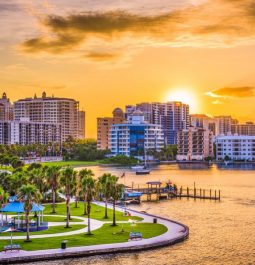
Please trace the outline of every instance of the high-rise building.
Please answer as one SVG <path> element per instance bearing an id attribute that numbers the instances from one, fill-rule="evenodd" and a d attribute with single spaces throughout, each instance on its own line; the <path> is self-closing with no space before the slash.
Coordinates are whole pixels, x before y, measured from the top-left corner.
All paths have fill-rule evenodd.
<path id="1" fill-rule="evenodd" d="M 244 124 L 232 124 L 231 127 L 231 134 L 233 135 L 237 134 L 238 135 L 255 136 L 255 124 L 251 122 L 247 122 Z"/>
<path id="2" fill-rule="evenodd" d="M 216 156 L 217 160 L 225 160 L 228 156 L 228 159 L 232 160 L 245 161 L 255 161 L 255 136 L 233 135 L 229 135 L 225 136 L 220 136 L 216 137 L 216 142 L 215 140 L 216 148 Z"/>
<path id="3" fill-rule="evenodd" d="M 153 124 L 158 124 L 162 125 L 163 133 L 164 131 L 165 144 L 167 145 L 172 144 L 176 144 L 177 142 L 177 133 L 180 131 L 187 129 L 190 125 L 189 109 L 189 105 L 185 104 L 181 102 L 168 102 L 166 103 L 152 103 L 152 118 Z"/>
<path id="4" fill-rule="evenodd" d="M 23 145 L 32 144 L 40 144 L 45 145 L 57 143 L 57 144 L 61 144 L 61 124 L 57 124 L 40 122 L 31 122 L 25 119 L 20 120 L 22 121 L 0 121 L 0 144 L 6 145 L 17 144 Z"/>
<path id="5" fill-rule="evenodd" d="M 212 131 L 214 136 L 216 133 L 216 123 L 217 123 L 216 119 L 215 119 L 204 114 L 191 114 L 190 117 L 190 126 L 199 128 L 203 128 L 203 129 Z"/>
<path id="6" fill-rule="evenodd" d="M 189 129 L 180 131 L 178 132 L 177 149 L 177 160 L 180 161 L 202 161 L 207 157 L 212 157 L 214 156 L 213 149 L 213 134 L 211 131 L 200 128 L 190 127 Z"/>
<path id="7" fill-rule="evenodd" d="M 85 119 L 86 115 L 85 111 L 79 111 L 78 114 L 78 138 L 81 139 L 85 139 Z"/>
<path id="8" fill-rule="evenodd" d="M 6 94 L 7 93 L 3 93 L 2 98 L 0 98 L 0 121 L 9 121 L 13 120 L 13 106 L 10 101 Z"/>
<path id="9" fill-rule="evenodd" d="M 33 122 L 39 122 L 48 123 L 61 124 L 62 128 L 62 140 L 65 141 L 69 137 L 78 138 L 78 126 L 79 121 L 78 120 L 79 102 L 73 99 L 66 98 L 50 97 L 49 98 L 44 91 L 41 98 L 37 98 L 37 95 L 33 98 L 29 98 L 21 99 L 15 102 L 14 103 L 14 120 L 19 121 L 23 118 L 27 118 Z"/>
<path id="10" fill-rule="evenodd" d="M 177 144 L 177 132 L 184 129 L 188 128 L 190 124 L 189 111 L 189 105 L 185 104 L 181 102 L 169 102 L 165 103 L 155 102 L 153 103 L 142 103 L 134 105 L 130 105 L 126 106 L 126 118 L 135 111 L 137 110 L 141 111 L 144 115 L 145 119 L 148 123 L 161 125 L 164 132 L 165 145 L 173 144 Z"/>
<path id="11" fill-rule="evenodd" d="M 97 148 L 101 150 L 105 150 L 109 149 L 109 133 L 112 125 L 117 124 L 123 123 L 125 120 L 124 114 L 122 110 L 120 108 L 116 108 L 113 112 L 113 116 L 111 117 L 107 117 L 97 118 Z"/>
<path id="12" fill-rule="evenodd" d="M 161 125 L 147 123 L 144 118 L 144 115 L 141 111 L 137 110 L 128 118 L 129 122 L 125 123 L 112 125 L 109 136 L 109 147 L 113 155 L 122 154 L 128 156 L 132 156 L 140 158 L 144 158 L 147 150 L 155 150 L 160 151 L 164 145 L 164 137 Z"/>
<path id="13" fill-rule="evenodd" d="M 231 134 L 231 125 L 233 124 L 237 124 L 238 122 L 238 121 L 234 119 L 230 116 L 215 116 L 216 124 L 216 130 L 215 135 L 224 135 Z"/>

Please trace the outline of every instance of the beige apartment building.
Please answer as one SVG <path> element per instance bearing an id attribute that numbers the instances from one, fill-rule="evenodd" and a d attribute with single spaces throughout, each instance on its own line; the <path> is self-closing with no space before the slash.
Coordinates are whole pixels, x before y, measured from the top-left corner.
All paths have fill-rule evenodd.
<path id="1" fill-rule="evenodd" d="M 3 93 L 2 98 L 0 98 L 0 121 L 9 121 L 13 120 L 13 106 L 10 101 L 6 94 L 7 93 Z"/>
<path id="2" fill-rule="evenodd" d="M 244 124 L 232 124 L 231 127 L 231 134 L 234 135 L 252 136 L 255 136 L 255 124 L 251 122 L 247 122 Z"/>
<path id="3" fill-rule="evenodd" d="M 213 135 L 216 135 L 216 132 L 218 128 L 217 125 L 218 124 L 215 118 L 209 116 L 204 114 L 190 114 L 190 125 L 193 127 L 202 128 L 206 130 L 209 130 L 213 132 Z"/>
<path id="4" fill-rule="evenodd" d="M 85 111 L 79 111 L 78 114 L 78 138 L 81 139 L 85 139 L 85 121 L 86 115 Z"/>
<path id="5" fill-rule="evenodd" d="M 221 135 L 227 135 L 231 133 L 231 125 L 238 124 L 238 121 L 230 116 L 225 116 L 221 115 L 223 116 L 215 116 L 214 118 L 216 122 L 216 132 L 215 134 L 216 136 Z"/>
<path id="6" fill-rule="evenodd" d="M 23 119 L 20 121 L 0 121 L 0 144 L 7 145 L 18 144 L 22 145 L 35 144 L 40 144 L 45 145 L 57 143 L 57 144 L 61 144 L 61 124 L 57 124 L 40 122 L 33 122 Z"/>
<path id="7" fill-rule="evenodd" d="M 39 98 L 35 95 L 34 98 L 29 98 L 21 99 L 15 102 L 14 103 L 14 120 L 19 121 L 25 118 L 32 122 L 41 122 L 46 123 L 61 124 L 62 132 L 62 141 L 64 141 L 69 137 L 78 138 L 79 130 L 79 102 L 73 99 L 65 98 L 51 97 L 47 96 L 44 91 L 41 98 Z"/>
<path id="8" fill-rule="evenodd" d="M 97 118 L 97 148 L 101 150 L 105 150 L 109 149 L 109 135 L 111 128 L 112 125 L 119 124 L 123 123 L 125 120 L 124 114 L 122 110 L 119 108 L 115 108 L 113 112 L 112 111 L 113 117 L 107 117 Z"/>
<path id="9" fill-rule="evenodd" d="M 200 128 L 190 127 L 189 129 L 185 130 L 179 131 L 177 137 L 177 150 L 178 148 L 177 156 L 177 160 L 180 161 L 202 161 L 207 157 L 212 157 L 214 156 L 213 149 L 213 134 L 211 131 Z"/>

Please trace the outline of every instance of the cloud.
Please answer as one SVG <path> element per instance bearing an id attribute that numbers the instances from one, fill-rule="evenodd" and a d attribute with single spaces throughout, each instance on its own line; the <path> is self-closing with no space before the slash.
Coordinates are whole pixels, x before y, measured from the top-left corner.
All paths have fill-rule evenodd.
<path id="1" fill-rule="evenodd" d="M 251 97 L 255 96 L 254 90 L 255 92 L 255 87 L 247 86 L 242 86 L 240 87 L 225 87 L 210 91 L 206 93 L 206 95 L 215 98 L 239 98 L 237 97 L 244 98 Z M 218 102 L 218 100 L 215 100 L 215 102 Z"/>
<path id="2" fill-rule="evenodd" d="M 117 38 L 120 38 L 123 33 L 135 35 L 155 35 L 159 34 L 158 27 L 162 27 L 168 23 L 171 16 L 170 14 L 155 16 L 142 16 L 129 13 L 122 11 L 113 11 L 109 12 L 89 12 L 71 15 L 67 17 L 57 16 L 49 16 L 40 22 L 52 33 L 49 37 L 41 37 L 33 38 L 24 42 L 23 45 L 24 51 L 31 53 L 43 51 L 55 53 L 56 52 L 60 53 L 68 51 L 73 48 L 77 47 L 81 43 L 89 38 L 98 38 L 107 41 L 112 41 Z"/>
<path id="3" fill-rule="evenodd" d="M 197 6 L 189 6 L 177 10 L 173 10 L 163 13 L 152 14 L 134 13 L 130 11 L 117 10 L 111 11 L 95 11 L 75 13 L 67 15 L 49 15 L 45 17 L 40 17 L 39 20 L 44 29 L 40 35 L 29 39 L 23 42 L 21 46 L 23 52 L 31 54 L 47 53 L 53 55 L 58 54 L 75 53 L 80 52 L 80 57 L 100 61 L 111 57 L 107 51 L 95 52 L 91 44 L 96 39 L 109 44 L 123 43 L 127 46 L 129 44 L 129 50 L 151 46 L 155 47 L 164 46 L 174 47 L 178 46 L 201 47 L 221 47 L 255 43 L 255 19 L 254 4 L 252 0 L 209 0 Z M 83 51 L 86 48 L 87 54 L 85 57 Z M 121 54 L 119 50 L 112 54 Z"/>
<path id="4" fill-rule="evenodd" d="M 85 57 L 93 61 L 109 61 L 114 60 L 119 57 L 119 54 L 110 53 L 98 52 L 91 52 L 87 54 L 86 53 Z"/>
<path id="5" fill-rule="evenodd" d="M 211 102 L 213 103 L 211 104 L 218 105 L 223 104 L 223 102 L 219 100 L 215 100 Z"/>
<path id="6" fill-rule="evenodd" d="M 5 2 L 7 3 L 0 3 L 0 13 L 5 12 L 13 12 L 20 11 L 20 8 L 18 4 L 13 3 L 9 3 Z"/>

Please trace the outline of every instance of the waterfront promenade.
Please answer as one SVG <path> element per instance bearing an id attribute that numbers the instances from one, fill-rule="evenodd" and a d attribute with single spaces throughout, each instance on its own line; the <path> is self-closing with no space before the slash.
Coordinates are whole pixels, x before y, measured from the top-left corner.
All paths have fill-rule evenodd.
<path id="1" fill-rule="evenodd" d="M 140 241 L 129 241 L 122 243 L 96 245 L 76 247 L 72 247 L 65 249 L 55 249 L 43 250 L 31 251 L 7 252 L 8 253 L 0 252 L 0 263 L 5 264 L 27 262 L 57 259 L 61 259 L 73 257 L 91 256 L 92 255 L 108 254 L 137 251 L 150 249 L 154 248 L 161 247 L 173 244 L 180 242 L 186 239 L 189 234 L 189 230 L 187 226 L 171 220 L 156 216 L 144 213 L 142 213 L 132 210 L 128 210 L 131 214 L 139 217 L 143 218 L 143 222 L 148 223 L 152 223 L 156 217 L 158 223 L 163 225 L 167 227 L 167 232 L 161 235 L 152 238 L 139 240 Z M 95 226 L 91 225 L 93 229 L 97 229 L 100 225 L 98 222 Z M 45 237 L 45 244 L 47 244 L 47 240 Z M 81 232 L 85 232 L 84 228 Z M 50 235 L 48 235 L 49 239 L 50 241 Z"/>

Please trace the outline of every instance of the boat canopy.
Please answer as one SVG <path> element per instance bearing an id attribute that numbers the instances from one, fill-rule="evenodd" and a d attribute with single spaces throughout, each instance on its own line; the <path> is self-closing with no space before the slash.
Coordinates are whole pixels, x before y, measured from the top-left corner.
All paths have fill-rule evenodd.
<path id="1" fill-rule="evenodd" d="M 142 195 L 142 193 L 140 192 L 125 192 L 125 196 L 127 196 L 129 198 L 137 197 L 141 197 Z"/>

